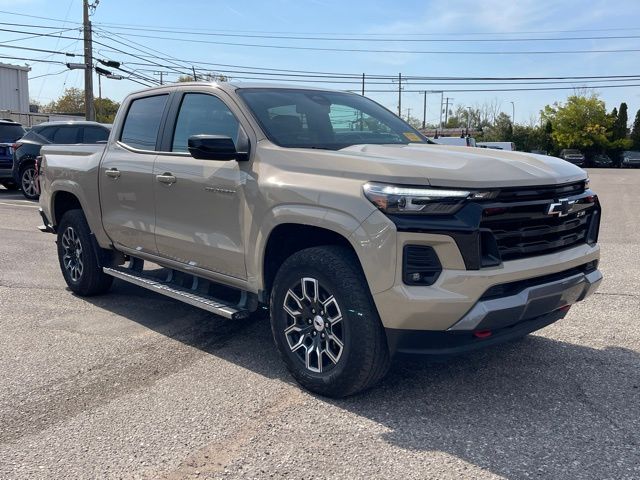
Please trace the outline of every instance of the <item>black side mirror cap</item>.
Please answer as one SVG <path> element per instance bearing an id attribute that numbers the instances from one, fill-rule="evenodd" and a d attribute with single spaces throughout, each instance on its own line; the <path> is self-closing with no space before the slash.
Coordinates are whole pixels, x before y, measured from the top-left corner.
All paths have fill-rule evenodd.
<path id="1" fill-rule="evenodd" d="M 216 160 L 220 160 L 227 161 L 232 160 L 243 161 L 249 158 L 248 152 L 238 152 L 233 140 L 229 136 L 198 134 L 200 135 L 193 135 L 188 138 L 188 151 L 195 159 Z"/>

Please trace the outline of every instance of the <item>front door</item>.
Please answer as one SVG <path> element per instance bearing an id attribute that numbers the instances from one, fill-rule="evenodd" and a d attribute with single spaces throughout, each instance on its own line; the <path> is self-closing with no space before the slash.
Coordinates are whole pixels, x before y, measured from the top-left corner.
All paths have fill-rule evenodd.
<path id="1" fill-rule="evenodd" d="M 165 94 L 134 99 L 130 105 L 118 140 L 109 143 L 99 170 L 99 183 L 103 225 L 108 235 L 116 247 L 121 246 L 148 253 L 157 254 L 154 231 L 155 218 L 153 166 L 157 155 L 156 146 L 162 118 L 169 96 Z"/>
<path id="2" fill-rule="evenodd" d="M 181 100 L 168 152 L 159 152 L 154 168 L 154 184 L 156 204 L 156 244 L 160 255 L 182 263 L 241 279 L 246 279 L 246 271 L 241 231 L 243 223 L 244 187 L 248 174 L 237 161 L 198 160 L 188 153 L 187 144 L 189 136 L 199 134 L 209 134 L 229 136 L 237 142 L 239 123 L 235 116 L 219 97 L 206 93 L 185 93 Z"/>

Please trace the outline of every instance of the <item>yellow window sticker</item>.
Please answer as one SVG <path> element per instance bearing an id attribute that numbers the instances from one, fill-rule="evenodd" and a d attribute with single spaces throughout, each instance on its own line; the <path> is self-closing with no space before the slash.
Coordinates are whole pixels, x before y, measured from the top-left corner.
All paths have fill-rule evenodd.
<path id="1" fill-rule="evenodd" d="M 421 138 L 416 134 L 412 132 L 406 132 L 402 134 L 410 141 L 413 142 L 421 142 Z"/>

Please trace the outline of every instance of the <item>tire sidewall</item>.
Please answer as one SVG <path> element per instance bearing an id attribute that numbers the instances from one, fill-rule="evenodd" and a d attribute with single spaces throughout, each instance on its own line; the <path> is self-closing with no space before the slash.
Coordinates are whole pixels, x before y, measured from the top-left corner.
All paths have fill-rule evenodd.
<path id="1" fill-rule="evenodd" d="M 28 199 L 33 200 L 38 198 L 40 196 L 37 194 L 32 196 L 27 194 L 23 187 L 23 178 L 27 170 L 31 170 L 30 169 L 34 171 L 34 177 L 35 175 L 35 164 L 28 163 L 28 164 L 21 166 L 19 172 L 20 184 L 19 186 L 22 191 L 23 195 Z"/>
<path id="2" fill-rule="evenodd" d="M 63 217 L 58 227 L 58 234 L 57 243 L 58 257 L 61 270 L 67 284 L 72 291 L 82 294 L 88 288 L 90 269 L 95 268 L 95 263 L 93 248 L 89 234 L 89 229 L 82 212 L 75 210 L 66 213 Z M 72 227 L 79 239 L 82 247 L 81 259 L 83 263 L 83 270 L 80 278 L 76 281 L 73 280 L 64 265 L 63 258 L 65 251 L 62 242 L 62 236 L 68 227 Z"/>
<path id="3" fill-rule="evenodd" d="M 284 262 L 277 275 L 272 289 L 270 305 L 272 333 L 279 352 L 291 374 L 304 387 L 314 392 L 333 397 L 344 397 L 368 387 L 368 384 L 362 384 L 362 379 L 367 377 L 367 369 L 373 365 L 369 361 L 375 351 L 380 356 L 388 357 L 388 351 L 382 352 L 376 339 L 384 335 L 381 323 L 371 297 L 363 274 L 356 265 L 357 259 L 353 260 L 341 249 L 340 256 L 334 256 L 332 262 L 326 258 L 331 256 L 332 250 L 319 247 L 298 252 Z M 308 370 L 290 349 L 284 333 L 287 323 L 288 315 L 282 307 L 286 291 L 305 277 L 314 277 L 336 298 L 343 317 L 344 349 L 338 364 L 325 373 L 316 373 Z M 340 261 L 339 266 L 340 274 L 330 267 L 336 265 L 336 260 Z"/>

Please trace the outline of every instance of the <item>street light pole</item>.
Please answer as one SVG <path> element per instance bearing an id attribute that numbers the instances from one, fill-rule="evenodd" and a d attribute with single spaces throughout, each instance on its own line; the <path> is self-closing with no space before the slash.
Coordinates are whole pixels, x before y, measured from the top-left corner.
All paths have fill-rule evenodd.
<path id="1" fill-rule="evenodd" d="M 515 124 L 515 102 L 513 101 L 509 102 L 512 104 L 512 124 Z"/>
<path id="2" fill-rule="evenodd" d="M 422 129 L 425 130 L 426 128 L 427 105 L 427 91 L 424 91 L 423 93 L 424 97 L 423 102 L 423 116 Z"/>

